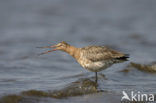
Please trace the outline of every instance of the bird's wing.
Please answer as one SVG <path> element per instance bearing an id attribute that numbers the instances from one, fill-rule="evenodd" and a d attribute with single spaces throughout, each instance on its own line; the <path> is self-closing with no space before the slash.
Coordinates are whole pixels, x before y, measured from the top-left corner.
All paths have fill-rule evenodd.
<path id="1" fill-rule="evenodd" d="M 93 61 L 97 61 L 106 60 L 120 58 L 126 56 L 125 54 L 118 52 L 107 47 L 101 46 L 90 46 L 82 48 L 81 49 L 83 53 L 82 54 L 84 58 L 85 56 L 85 58 L 90 60 Z"/>

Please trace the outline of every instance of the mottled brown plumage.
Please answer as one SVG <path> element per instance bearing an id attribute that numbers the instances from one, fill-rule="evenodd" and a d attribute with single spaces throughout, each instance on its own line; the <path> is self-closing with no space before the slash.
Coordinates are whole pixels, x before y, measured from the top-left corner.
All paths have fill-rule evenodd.
<path id="1" fill-rule="evenodd" d="M 88 47 L 81 48 L 82 53 L 83 51 L 83 56 L 88 59 L 94 62 L 104 60 L 114 59 L 118 59 L 118 58 L 126 56 L 126 55 L 117 51 L 116 51 L 104 46 L 86 46 Z"/>
<path id="2" fill-rule="evenodd" d="M 53 49 L 47 52 L 41 53 L 44 54 L 54 51 L 59 50 L 63 51 L 67 53 L 76 59 L 79 64 L 84 68 L 90 71 L 95 72 L 96 76 L 96 82 L 97 80 L 97 72 L 98 72 L 107 68 L 116 63 L 118 63 L 122 62 L 127 61 L 127 58 L 130 57 L 126 54 L 124 54 L 120 52 L 116 51 L 104 46 L 89 46 L 81 48 L 77 48 L 68 44 L 65 42 L 60 42 L 62 43 L 58 43 L 58 44 L 53 46 L 43 47 L 41 48 L 56 48 L 54 49 Z"/>

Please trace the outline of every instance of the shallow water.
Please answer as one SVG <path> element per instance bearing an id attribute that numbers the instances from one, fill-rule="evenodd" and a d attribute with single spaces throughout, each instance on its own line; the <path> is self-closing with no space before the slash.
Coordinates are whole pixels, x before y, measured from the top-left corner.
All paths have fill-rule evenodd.
<path id="1" fill-rule="evenodd" d="M 58 102 L 73 103 L 85 102 L 92 103 L 97 102 L 101 103 L 109 101 L 109 103 L 114 103 L 114 101 L 120 101 L 122 93 L 122 90 L 130 91 L 132 90 L 152 93 L 156 94 L 155 82 L 156 78 L 155 74 L 134 69 L 127 72 L 119 72 L 127 68 L 130 62 L 145 64 L 148 64 L 156 61 L 156 54 L 155 56 L 156 48 L 156 20 L 155 22 L 156 14 L 156 0 L 120 0 L 116 1 L 112 0 L 79 0 L 75 1 L 71 0 L 15 0 L 11 1 L 7 0 L 0 0 L 0 67 L 0 97 L 5 95 L 16 94 L 26 91 L 33 90 L 49 91 L 61 90 L 76 81 L 83 79 L 87 79 L 94 80 L 94 73 L 89 72 L 81 67 L 74 59 L 67 54 L 59 52 L 50 53 L 46 55 L 38 56 L 36 55 L 44 51 L 35 47 L 55 44 L 61 41 L 67 41 L 68 43 L 78 47 L 82 47 L 88 45 L 105 45 L 121 51 L 130 54 L 130 61 L 120 64 L 113 65 L 112 67 L 99 73 L 98 89 L 108 92 L 90 94 L 81 96 L 71 97 L 63 99 L 43 98 L 38 98 L 38 103 L 45 103 Z M 23 103 L 28 99 L 29 103 L 33 103 L 36 101 L 31 97 L 27 97 Z"/>

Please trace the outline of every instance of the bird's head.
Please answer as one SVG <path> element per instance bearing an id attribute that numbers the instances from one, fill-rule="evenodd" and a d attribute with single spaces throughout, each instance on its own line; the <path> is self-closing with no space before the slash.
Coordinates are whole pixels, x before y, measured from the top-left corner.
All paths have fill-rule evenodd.
<path id="1" fill-rule="evenodd" d="M 65 51 L 69 45 L 69 44 L 63 41 L 53 46 L 50 47 L 55 48 L 55 50 L 58 50 Z"/>
<path id="2" fill-rule="evenodd" d="M 46 48 L 53 49 L 46 52 L 41 53 L 40 55 L 49 53 L 50 52 L 58 50 L 62 51 L 66 51 L 67 47 L 70 46 L 69 44 L 63 41 L 55 45 L 50 46 L 40 47 L 38 48 Z"/>

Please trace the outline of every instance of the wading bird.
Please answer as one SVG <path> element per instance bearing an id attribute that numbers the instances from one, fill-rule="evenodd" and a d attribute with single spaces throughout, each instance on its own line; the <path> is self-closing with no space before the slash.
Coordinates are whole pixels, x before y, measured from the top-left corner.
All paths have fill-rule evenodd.
<path id="1" fill-rule="evenodd" d="M 52 49 L 46 52 L 41 53 L 40 55 L 46 54 L 50 52 L 59 50 L 67 53 L 76 59 L 77 62 L 84 68 L 90 71 L 95 72 L 95 82 L 97 82 L 98 78 L 96 73 L 107 68 L 116 63 L 120 63 L 128 60 L 126 59 L 129 58 L 129 55 L 116 51 L 104 46 L 88 46 L 81 48 L 77 48 L 73 46 L 72 46 L 67 43 L 64 41 L 52 46 L 38 47 L 41 48 L 48 48 Z"/>

